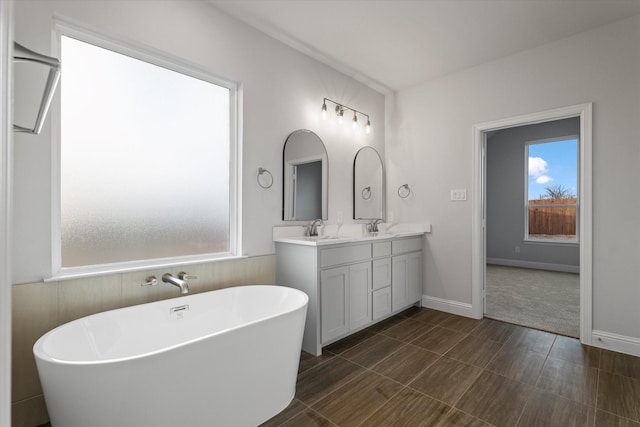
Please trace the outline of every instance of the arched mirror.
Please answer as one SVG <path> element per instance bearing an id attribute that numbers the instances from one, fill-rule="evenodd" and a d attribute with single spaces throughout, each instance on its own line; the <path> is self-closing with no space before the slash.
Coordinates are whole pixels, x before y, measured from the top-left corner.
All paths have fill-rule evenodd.
<path id="1" fill-rule="evenodd" d="M 378 153 L 373 147 L 365 146 L 357 152 L 354 160 L 353 189 L 353 205 L 354 219 L 384 219 L 385 181 L 383 163 Z"/>
<path id="2" fill-rule="evenodd" d="M 328 214 L 327 202 L 328 198 L 328 159 L 325 147 L 321 139 L 314 133 L 308 130 L 301 129 L 293 132 L 288 136 L 285 142 L 283 152 L 283 220 L 299 220 L 328 219 Z"/>

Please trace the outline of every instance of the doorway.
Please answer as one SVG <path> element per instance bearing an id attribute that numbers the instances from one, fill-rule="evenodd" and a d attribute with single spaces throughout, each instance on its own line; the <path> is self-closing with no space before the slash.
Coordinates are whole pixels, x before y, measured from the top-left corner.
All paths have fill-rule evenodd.
<path id="1" fill-rule="evenodd" d="M 579 234 L 577 230 L 580 203 L 578 198 L 580 117 L 568 118 L 486 132 L 486 171 L 485 200 L 486 224 L 485 317 L 579 338 Z"/>
<path id="2" fill-rule="evenodd" d="M 580 119 L 579 132 L 579 159 L 578 163 L 580 172 L 578 201 L 580 199 L 580 209 L 578 214 L 579 256 L 579 290 L 580 298 L 579 309 L 580 313 L 579 334 L 582 343 L 591 344 L 592 316 L 592 274 L 591 195 L 591 130 L 592 104 L 588 103 L 479 124 L 473 126 L 474 161 L 473 168 L 473 192 L 479 196 L 473 199 L 472 238 L 472 309 L 475 318 L 483 318 L 485 308 L 487 247 L 486 185 L 487 159 L 487 136 L 492 132 L 517 127 L 576 117 Z"/>

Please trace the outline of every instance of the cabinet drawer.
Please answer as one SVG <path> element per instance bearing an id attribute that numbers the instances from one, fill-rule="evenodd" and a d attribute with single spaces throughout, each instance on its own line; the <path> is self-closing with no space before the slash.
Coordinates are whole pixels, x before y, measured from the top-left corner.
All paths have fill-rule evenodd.
<path id="1" fill-rule="evenodd" d="M 320 250 L 320 266 L 324 267 L 355 262 L 363 260 L 367 260 L 371 258 L 371 244 L 365 244 L 361 245 L 358 245 L 332 248 Z"/>
<path id="2" fill-rule="evenodd" d="M 388 241 L 387 242 L 383 242 L 373 243 L 373 256 L 374 258 L 378 257 L 391 255 L 391 243 L 392 242 Z"/>
<path id="3" fill-rule="evenodd" d="M 391 313 L 391 288 L 390 286 L 372 292 L 372 299 L 373 305 L 372 316 L 374 321 L 379 319 Z"/>
<path id="4" fill-rule="evenodd" d="M 422 237 L 415 238 L 396 240 L 392 241 L 392 253 L 397 254 L 415 251 L 422 250 Z"/>
<path id="5" fill-rule="evenodd" d="M 379 289 L 391 285 L 392 274 L 391 267 L 391 258 L 384 258 L 384 259 L 373 260 L 373 290 Z"/>

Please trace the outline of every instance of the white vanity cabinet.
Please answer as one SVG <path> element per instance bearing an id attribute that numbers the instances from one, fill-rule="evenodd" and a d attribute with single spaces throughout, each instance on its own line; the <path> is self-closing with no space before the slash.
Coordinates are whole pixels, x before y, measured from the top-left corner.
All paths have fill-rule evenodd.
<path id="1" fill-rule="evenodd" d="M 293 238 L 285 242 L 276 240 L 276 266 L 277 284 L 303 290 L 309 297 L 303 344 L 303 350 L 314 355 L 321 355 L 322 347 L 383 319 L 420 301 L 422 296 L 422 234 L 410 236 L 371 240 L 363 239 L 337 243 L 309 244 L 307 240 L 297 244 Z"/>

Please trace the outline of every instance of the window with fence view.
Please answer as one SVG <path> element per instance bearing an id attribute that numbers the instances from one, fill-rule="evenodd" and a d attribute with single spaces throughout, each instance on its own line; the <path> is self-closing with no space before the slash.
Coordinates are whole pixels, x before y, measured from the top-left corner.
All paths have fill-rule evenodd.
<path id="1" fill-rule="evenodd" d="M 526 146 L 527 168 L 527 178 L 525 221 L 525 239 L 535 241 L 564 242 L 578 242 L 578 226 L 577 222 L 579 206 L 578 199 L 578 141 L 576 137 L 559 139 L 529 142 Z"/>

